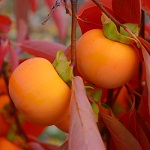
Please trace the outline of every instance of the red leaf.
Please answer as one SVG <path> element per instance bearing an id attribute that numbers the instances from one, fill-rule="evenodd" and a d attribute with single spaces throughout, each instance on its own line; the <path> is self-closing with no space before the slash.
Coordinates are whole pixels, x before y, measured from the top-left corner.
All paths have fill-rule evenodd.
<path id="1" fill-rule="evenodd" d="M 97 150 L 102 149 L 100 150 L 105 150 L 105 147 L 101 137 L 98 129 L 96 123 L 93 111 L 89 102 L 86 95 L 85 89 L 83 84 L 83 80 L 78 76 L 75 77 L 73 77 L 72 86 L 71 109 L 70 107 L 70 111 L 71 110 L 70 114 L 71 116 L 69 134 L 69 149 L 72 150 L 87 150 L 85 149 L 93 150 Z"/>
<path id="2" fill-rule="evenodd" d="M 145 121 L 144 120 L 138 112 L 136 113 L 137 117 L 136 117 L 138 124 L 137 124 L 139 129 L 140 126 L 143 131 L 142 132 L 144 133 L 150 143 L 150 130 L 149 126 L 150 124 Z M 139 136 L 140 138 L 140 133 Z M 138 129 L 137 128 L 137 130 L 138 130 Z M 150 146 L 150 145 L 149 144 L 149 146 Z"/>
<path id="3" fill-rule="evenodd" d="M 139 106 L 138 111 L 139 113 L 146 122 L 148 122 L 149 125 L 150 123 L 150 118 L 148 104 L 148 91 L 147 86 L 145 86 L 143 92 L 141 100 Z"/>
<path id="4" fill-rule="evenodd" d="M 92 6 L 91 4 L 90 7 L 87 8 L 82 11 L 79 8 L 79 12 L 81 12 L 82 12 L 81 14 L 79 13 L 78 16 L 78 22 L 82 31 L 82 34 L 88 31 L 89 30 L 98 28 L 102 28 L 102 24 L 100 19 L 101 17 L 101 11 L 97 6 L 93 4 L 93 3 L 89 1 L 86 3 L 90 2 L 88 3 L 92 3 Z"/>
<path id="5" fill-rule="evenodd" d="M 143 39 L 141 38 L 139 38 L 139 39 L 143 45 L 141 45 L 142 52 L 145 64 L 146 72 L 146 79 L 148 90 L 148 105 L 149 113 L 147 114 L 149 117 L 150 113 L 150 64 L 149 66 L 150 62 L 150 54 L 149 56 L 150 50 L 150 43 L 149 43 Z"/>
<path id="6" fill-rule="evenodd" d="M 150 23 L 146 23 L 144 27 L 145 30 L 144 33 L 145 31 L 144 35 L 146 39 L 150 40 Z"/>
<path id="7" fill-rule="evenodd" d="M 4 60 L 5 55 L 8 53 L 9 49 L 9 41 L 7 40 L 1 39 L 0 42 L 0 70 L 2 66 L 2 64 Z"/>
<path id="8" fill-rule="evenodd" d="M 15 48 L 14 50 L 10 45 L 9 53 L 10 51 L 10 59 L 11 71 L 13 72 L 15 68 L 19 65 L 19 57 L 16 51 L 15 52 Z"/>
<path id="9" fill-rule="evenodd" d="M 116 148 L 118 149 L 116 150 L 142 150 L 142 149 L 139 143 L 138 142 L 130 132 L 125 128 L 121 122 L 119 122 L 112 114 L 111 116 L 106 114 L 102 112 L 100 112 L 101 115 L 105 123 L 108 128 L 108 131 L 109 129 L 111 135 Z"/>
<path id="10" fill-rule="evenodd" d="M 28 31 L 28 18 L 29 4 L 29 0 L 19 1 L 21 0 L 15 0 L 15 12 L 16 18 L 17 34 L 17 41 L 20 42 L 24 41 L 27 37 Z"/>
<path id="11" fill-rule="evenodd" d="M 52 14 L 54 15 L 52 15 L 57 27 L 60 39 L 63 40 L 66 38 L 67 33 L 67 29 L 68 25 L 66 16 L 65 9 L 61 6 L 59 7 L 57 7 L 56 11 Z M 45 1 L 47 4 L 51 12 L 52 7 L 55 5 L 56 0 L 45 0 Z"/>
<path id="12" fill-rule="evenodd" d="M 30 3 L 31 9 L 34 13 L 37 9 L 37 0 L 30 0 Z"/>
<path id="13" fill-rule="evenodd" d="M 127 23 L 131 23 L 140 24 L 141 22 L 141 4 L 140 0 L 112 0 L 112 7 L 114 12 L 120 16 L 121 16 L 122 19 Z"/>
<path id="14" fill-rule="evenodd" d="M 56 56 L 57 51 L 61 50 L 65 50 L 67 48 L 63 45 L 55 42 L 41 41 L 26 41 L 24 42 L 20 45 L 19 45 L 23 50 L 28 52 L 29 53 L 34 55 L 38 57 L 42 57 L 47 59 L 52 62 L 53 62 Z"/>
<path id="15" fill-rule="evenodd" d="M 31 135 L 36 137 L 40 135 L 45 128 L 45 126 L 42 126 L 36 125 L 32 123 L 27 120 L 24 120 L 21 125 L 21 126 L 23 130 L 26 134 Z"/>
<path id="16" fill-rule="evenodd" d="M 142 129 L 137 118 L 140 118 L 139 114 L 137 117 L 137 113 L 135 109 L 133 108 L 131 108 L 130 111 L 127 112 L 120 120 L 125 126 L 134 136 L 139 142 L 143 150 L 144 149 L 145 149 L 146 146 L 146 149 L 150 149 L 150 144 L 148 140 L 148 138 L 144 132 L 144 128 Z M 142 140 L 140 139 L 143 138 Z M 144 123 L 143 124 L 144 126 Z"/>
<path id="17" fill-rule="evenodd" d="M 126 113 L 125 114 L 120 120 L 127 129 L 133 134 L 136 139 L 138 139 L 137 130 L 136 132 L 137 124 L 135 116 L 136 114 L 135 115 L 135 110 L 132 108 Z"/>
<path id="18" fill-rule="evenodd" d="M 150 16 L 150 4 L 149 0 L 141 0 L 142 5 L 142 9 L 148 13 Z"/>
<path id="19" fill-rule="evenodd" d="M 78 11 L 78 22 L 82 31 L 82 34 L 88 31 L 89 30 L 97 28 L 102 28 L 102 24 L 101 19 L 102 12 L 99 7 L 95 5 L 92 1 L 88 1 L 84 3 Z M 112 9 L 111 1 L 113 0 L 99 0 L 109 13 L 110 13 L 116 18 L 118 18 L 118 16 L 115 15 Z M 122 20 L 120 20 L 120 17 L 119 19 L 122 23 Z"/>
<path id="20" fill-rule="evenodd" d="M 0 32 L 5 33 L 7 33 L 10 29 L 12 22 L 10 18 L 4 15 L 0 15 Z"/>
<path id="21" fill-rule="evenodd" d="M 139 142 L 141 145 L 143 150 L 149 150 L 150 148 L 150 144 L 142 129 L 138 124 L 137 127 L 137 132 L 139 136 Z"/>

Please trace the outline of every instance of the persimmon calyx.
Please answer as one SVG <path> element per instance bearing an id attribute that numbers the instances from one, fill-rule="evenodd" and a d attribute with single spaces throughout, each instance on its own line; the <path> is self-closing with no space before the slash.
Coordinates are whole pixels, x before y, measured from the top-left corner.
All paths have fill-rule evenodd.
<path id="1" fill-rule="evenodd" d="M 119 28 L 120 32 L 118 32 L 117 27 L 114 22 L 103 13 L 102 14 L 101 19 L 103 26 L 103 33 L 105 37 L 111 40 L 112 40 L 125 44 L 130 45 L 136 43 L 137 47 L 141 47 L 140 46 L 137 41 L 133 38 L 132 38 L 130 34 L 125 31 L 122 27 Z M 123 25 L 130 29 L 131 32 L 137 36 L 138 34 L 138 26 L 139 25 L 135 24 L 128 23 Z"/>
<path id="2" fill-rule="evenodd" d="M 56 59 L 54 60 L 53 65 L 56 71 L 59 75 L 64 81 L 65 82 L 70 86 L 71 84 L 71 80 L 72 76 L 71 73 L 72 75 L 72 70 L 71 65 L 70 67 L 71 62 L 67 60 L 67 58 L 62 50 L 61 50 L 59 51 L 58 51 L 56 55 Z"/>

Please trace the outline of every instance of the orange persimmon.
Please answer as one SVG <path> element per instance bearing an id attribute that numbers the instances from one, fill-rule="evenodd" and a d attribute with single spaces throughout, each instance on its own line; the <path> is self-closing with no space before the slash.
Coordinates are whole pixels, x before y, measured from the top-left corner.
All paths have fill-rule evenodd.
<path id="1" fill-rule="evenodd" d="M 79 39 L 77 43 L 77 67 L 80 74 L 88 81 L 100 87 L 109 89 L 114 88 L 120 87 L 126 83 L 132 78 L 136 71 L 138 67 L 139 58 L 137 50 L 133 45 L 128 45 L 113 41 L 107 38 L 103 35 L 103 31 L 100 29 L 92 29 L 83 34 Z"/>
<path id="2" fill-rule="evenodd" d="M 12 99 L 17 109 L 21 112 L 22 112 L 26 119 L 38 125 L 53 125 L 62 121 L 69 115 L 70 95 L 71 94 L 70 89 L 68 86 L 59 76 L 52 65 L 49 61 L 43 58 L 37 57 L 33 58 L 32 58 L 25 61 L 16 68 L 12 74 L 10 78 L 9 85 L 9 92 Z"/>
<path id="3" fill-rule="evenodd" d="M 19 147 L 8 140 L 4 137 L 0 137 L 0 150 L 24 150 L 20 147 Z"/>

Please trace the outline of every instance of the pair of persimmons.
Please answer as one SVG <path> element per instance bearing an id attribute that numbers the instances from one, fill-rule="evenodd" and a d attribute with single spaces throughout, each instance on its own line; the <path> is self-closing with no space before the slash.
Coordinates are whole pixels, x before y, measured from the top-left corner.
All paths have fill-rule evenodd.
<path id="1" fill-rule="evenodd" d="M 18 66 L 12 74 L 10 78 L 9 87 L 9 92 L 12 99 L 17 109 L 24 114 L 27 119 L 36 124 L 43 125 L 55 125 L 63 131 L 68 132 L 69 126 L 69 109 L 70 103 L 71 91 L 67 84 L 61 79 L 49 61 L 43 58 L 36 57 L 27 60 Z M 81 36 L 77 43 L 77 47 L 76 51 L 77 57 L 77 64 L 78 70 L 82 77 L 88 81 L 100 87 L 109 89 L 114 88 L 120 87 L 126 83 L 132 78 L 138 67 L 139 59 L 138 52 L 136 48 L 131 45 L 127 45 L 107 39 L 103 34 L 103 31 L 99 29 L 94 29 L 87 32 Z"/>

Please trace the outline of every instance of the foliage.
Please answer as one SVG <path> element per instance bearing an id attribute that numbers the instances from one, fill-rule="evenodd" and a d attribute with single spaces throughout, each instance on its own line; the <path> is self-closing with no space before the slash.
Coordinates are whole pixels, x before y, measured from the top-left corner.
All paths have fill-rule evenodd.
<path id="1" fill-rule="evenodd" d="M 111 23 L 116 32 L 117 36 L 125 36 L 138 50 L 140 58 L 139 67 L 133 79 L 121 87 L 113 89 L 106 89 L 100 88 L 88 82 L 81 76 L 79 72 L 75 72 L 74 67 L 76 70 L 76 63 L 72 62 L 72 57 L 77 54 L 72 53 L 72 47 L 75 43 L 72 38 L 70 41 L 70 33 L 68 33 L 69 24 L 68 21 L 72 20 L 73 7 L 76 7 L 71 3 L 76 1 L 76 0 L 64 2 L 61 0 L 60 7 L 56 7 L 59 1 L 59 0 L 46 0 L 41 3 L 39 0 L 28 0 L 24 1 L 16 0 L 12 4 L 16 10 L 13 13 L 14 17 L 5 14 L 6 12 L 0 14 L 0 107 L 4 100 L 3 95 L 8 96 L 9 102 L 2 108 L 0 108 L 0 136 L 3 136 L 13 143 L 21 148 L 27 148 L 33 150 L 69 150 L 100 150 L 108 149 L 113 150 L 115 149 L 120 150 L 146 150 L 150 149 L 150 65 L 150 24 L 145 18 L 146 16 L 149 20 L 150 10 L 150 5 L 149 0 L 86 0 L 79 8 L 77 12 L 77 20 L 79 32 L 81 31 L 80 35 L 92 29 L 104 29 L 106 32 L 104 25 L 109 19 L 109 26 Z M 62 49 L 61 54 L 65 56 L 65 64 L 70 76 L 64 81 L 69 82 L 69 86 L 71 87 L 70 120 L 68 139 L 59 147 L 51 143 L 46 144 L 37 139 L 37 137 L 45 128 L 45 126 L 37 126 L 28 122 L 16 109 L 9 95 L 8 91 L 9 77 L 18 65 L 30 57 L 42 57 L 47 59 L 57 67 L 59 63 L 64 61 L 60 57 L 58 51 Z M 33 17 L 38 11 L 40 4 L 49 9 L 50 20 L 53 19 L 57 30 L 57 35 L 52 36 L 52 40 L 41 40 L 32 38 L 30 30 L 32 24 L 30 24 L 30 13 Z M 16 33 L 15 38 L 11 38 L 10 34 L 14 28 Z M 62 72 L 64 66 L 61 64 L 58 70 L 58 74 Z M 1 132 L 3 125 L 4 122 L 4 127 L 8 127 L 6 132 Z M 49 27 L 49 23 L 45 20 L 46 24 L 43 28 L 47 28 L 54 29 Z M 0 6 L 4 6 L 4 0 L 0 1 Z M 102 14 L 105 14 L 104 20 L 101 21 Z M 43 22 L 47 15 L 48 14 L 44 14 Z M 96 105 L 96 112 L 92 106 Z M 65 7 L 68 12 L 68 14 L 65 14 Z M 87 89 L 85 92 L 85 87 L 91 87 Z M 35 129 L 36 133 L 31 131 Z M 101 95 L 97 97 L 93 95 Z M 127 90 L 122 91 L 123 88 Z M 38 34 L 42 34 L 40 31 Z M 68 44 L 66 41 L 69 40 Z"/>

